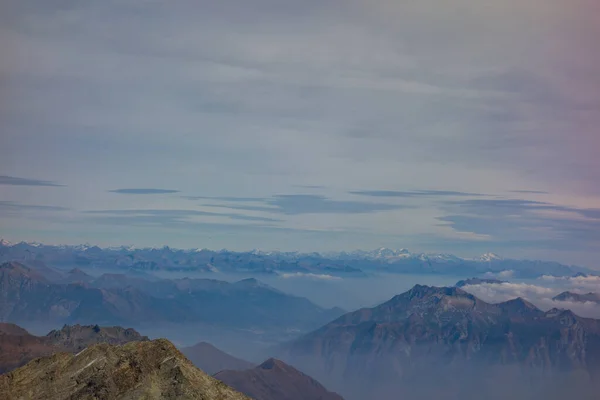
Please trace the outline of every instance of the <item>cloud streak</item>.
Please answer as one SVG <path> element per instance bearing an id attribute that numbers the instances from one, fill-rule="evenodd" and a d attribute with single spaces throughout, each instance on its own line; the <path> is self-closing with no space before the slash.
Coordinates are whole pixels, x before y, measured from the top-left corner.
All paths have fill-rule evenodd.
<path id="1" fill-rule="evenodd" d="M 87 214 L 109 216 L 107 220 L 104 216 L 99 218 L 109 221 L 113 218 L 128 217 L 132 220 L 151 222 L 155 223 L 183 221 L 185 218 L 194 217 L 221 217 L 236 220 L 266 222 L 277 222 L 281 220 L 272 218 L 231 213 L 218 213 L 195 210 L 177 209 L 131 209 L 127 210 L 93 210 L 84 212 Z"/>
<path id="2" fill-rule="evenodd" d="M 55 182 L 42 180 L 24 178 L 2 175 L 0 177 L 0 185 L 23 186 L 30 186 L 53 187 L 62 187 L 65 185 L 61 185 Z"/>
<path id="3" fill-rule="evenodd" d="M 321 195 L 305 194 L 294 194 L 292 195 L 276 195 L 269 199 L 267 199 L 262 203 L 266 206 L 236 206 L 213 204 L 208 204 L 205 206 L 229 208 L 241 210 L 269 212 L 288 215 L 317 214 L 363 214 L 407 208 L 407 206 L 390 204 L 339 200 L 333 200 Z"/>
<path id="4" fill-rule="evenodd" d="M 45 211 L 49 212 L 60 211 L 66 211 L 70 209 L 68 208 L 58 206 L 40 205 L 23 204 L 21 203 L 9 201 L 0 201 L 0 212 L 8 212 L 8 213 L 24 211 Z"/>
<path id="5" fill-rule="evenodd" d="M 144 195 L 165 194 L 169 194 L 178 193 L 178 190 L 161 189 L 153 188 L 126 188 L 124 189 L 119 189 L 109 190 L 109 192 L 113 193 L 133 195 Z"/>
<path id="6" fill-rule="evenodd" d="M 361 190 L 359 191 L 351 191 L 350 194 L 374 197 L 422 197 L 470 197 L 485 196 L 485 194 L 470 193 L 455 191 L 433 190 L 405 191 L 379 190 Z"/>

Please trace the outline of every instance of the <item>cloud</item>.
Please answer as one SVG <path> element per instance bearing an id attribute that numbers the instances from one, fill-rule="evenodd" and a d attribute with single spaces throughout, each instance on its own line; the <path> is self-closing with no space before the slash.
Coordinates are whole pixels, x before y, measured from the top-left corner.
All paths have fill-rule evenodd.
<path id="1" fill-rule="evenodd" d="M 525 299 L 531 302 L 542 310 L 548 310 L 552 308 L 570 309 L 575 313 L 583 317 L 600 318 L 600 304 L 589 302 L 554 301 L 553 297 L 565 291 L 572 291 L 576 293 L 584 293 L 593 292 L 600 293 L 600 277 L 595 277 L 557 278 L 552 279 L 548 277 L 541 278 L 536 281 L 537 284 L 507 282 L 496 284 L 485 283 L 476 285 L 466 285 L 463 289 L 487 302 L 496 303 L 505 301 L 520 297 Z M 549 283 L 553 284 L 550 286 L 546 285 Z"/>
<path id="2" fill-rule="evenodd" d="M 316 280 L 325 280 L 329 281 L 342 280 L 342 278 L 326 274 L 303 273 L 297 272 L 295 273 L 288 273 L 280 274 L 279 276 L 284 279 L 301 278 Z"/>
<path id="3" fill-rule="evenodd" d="M 540 279 L 541 281 L 551 283 L 559 286 L 566 287 L 577 292 L 583 293 L 588 292 L 600 292 L 600 276 L 591 275 L 591 276 L 562 277 L 557 277 L 544 275 Z"/>
<path id="4" fill-rule="evenodd" d="M 0 212 L 7 213 L 11 213 L 23 211 L 67 211 L 70 209 L 63 207 L 58 206 L 40 205 L 35 205 L 25 204 L 9 201 L 0 201 Z"/>
<path id="5" fill-rule="evenodd" d="M 139 223 L 153 223 L 157 224 L 164 223 L 180 223 L 190 217 L 222 217 L 234 220 L 266 222 L 276 222 L 281 220 L 265 217 L 231 213 L 218 213 L 195 210 L 175 209 L 129 209 L 127 210 L 93 210 L 84 212 L 87 214 L 105 215 L 110 217 L 100 217 L 99 219 L 107 222 L 117 220 L 123 217 L 129 217 L 129 221 L 135 221 Z"/>
<path id="6" fill-rule="evenodd" d="M 458 231 L 467 231 L 489 235 L 498 243 L 514 243 L 521 240 L 523 245 L 540 248 L 573 249 L 583 249 L 600 239 L 600 210 L 596 208 L 578 208 L 559 205 L 547 202 L 521 199 L 469 199 L 465 200 L 450 200 L 442 203 L 442 207 L 448 214 L 437 219 L 448 224 Z"/>
<path id="7" fill-rule="evenodd" d="M 418 197 L 422 196 L 427 197 L 466 197 L 485 196 L 485 194 L 471 193 L 456 191 L 432 190 L 404 191 L 378 190 L 361 190 L 359 191 L 351 191 L 350 194 L 375 197 Z"/>
<path id="8" fill-rule="evenodd" d="M 408 208 L 407 206 L 379 203 L 338 200 L 333 200 L 321 195 L 307 194 L 295 194 L 291 195 L 276 195 L 264 201 L 264 206 L 234 206 L 218 204 L 208 204 L 205 206 L 216 207 L 221 207 L 240 210 L 259 211 L 269 212 L 290 215 L 313 214 L 361 214 L 370 213 Z"/>
<path id="9" fill-rule="evenodd" d="M 483 277 L 490 278 L 505 279 L 509 279 L 513 277 L 516 271 L 512 270 L 504 270 L 496 273 L 492 272 L 486 272 Z"/>
<path id="10" fill-rule="evenodd" d="M 510 192 L 514 193 L 527 194 L 550 194 L 550 193 L 546 191 L 528 190 L 513 190 Z"/>
<path id="11" fill-rule="evenodd" d="M 224 196 L 220 197 L 202 196 L 181 196 L 188 200 L 213 200 L 229 202 L 262 202 L 266 200 L 265 198 L 257 197 L 240 197 Z"/>
<path id="12" fill-rule="evenodd" d="M 54 187 L 62 187 L 64 186 L 51 181 L 40 180 L 15 177 L 3 175 L 0 178 L 0 185 L 25 186 L 31 186 Z"/>
<path id="13" fill-rule="evenodd" d="M 165 194 L 178 193 L 178 190 L 161 189 L 151 188 L 128 188 L 126 189 L 121 189 L 109 190 L 109 192 L 114 193 L 125 194 L 142 195 L 161 194 Z"/>

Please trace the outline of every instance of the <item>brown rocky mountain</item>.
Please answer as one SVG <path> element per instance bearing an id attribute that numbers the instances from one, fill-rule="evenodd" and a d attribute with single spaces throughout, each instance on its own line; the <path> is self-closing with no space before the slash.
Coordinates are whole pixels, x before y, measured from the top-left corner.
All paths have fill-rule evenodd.
<path id="1" fill-rule="evenodd" d="M 522 299 L 496 304 L 489 304 L 458 288 L 442 288 L 417 285 L 412 289 L 376 307 L 363 309 L 345 315 L 319 329 L 283 346 L 280 356 L 349 398 L 364 398 L 378 393 L 379 398 L 397 398 L 404 395 L 408 398 L 426 398 L 443 394 L 448 398 L 465 398 L 465 391 L 475 390 L 487 398 L 544 398 L 541 391 L 548 390 L 547 398 L 552 398 L 563 390 L 570 390 L 582 398 L 588 398 L 590 387 L 600 368 L 600 321 L 577 316 L 570 311 L 554 309 L 544 312 Z M 538 380 L 539 386 L 531 385 L 532 379 L 553 377 L 548 380 Z M 575 374 L 584 381 L 571 380 Z M 507 393 L 513 389 L 519 392 Z"/>
<path id="2" fill-rule="evenodd" d="M 14 369 L 37 357 L 50 354 L 58 350 L 53 346 L 43 337 L 34 336 L 25 330 L 13 324 L 0 323 L 0 374 Z"/>
<path id="3" fill-rule="evenodd" d="M 133 342 L 120 346 L 105 344 L 94 345 L 75 355 L 67 353 L 58 353 L 48 357 L 39 358 L 16 370 L 0 377 L 0 398 L 8 400 L 25 399 L 38 400 L 51 398 L 55 400 L 80 399 L 108 400 L 151 399 L 245 400 L 247 397 L 208 375 L 192 365 L 170 342 L 164 339 L 158 339 L 153 341 Z"/>
<path id="4" fill-rule="evenodd" d="M 141 335 L 133 329 L 126 329 L 119 327 L 79 326 L 65 326 L 59 330 L 54 330 L 45 336 L 34 336 L 19 326 L 12 324 L 0 323 L 0 373 L 4 373 L 21 366 L 35 358 L 52 354 L 58 352 L 78 352 L 87 347 L 98 343 L 123 344 L 133 341 L 148 341 L 147 337 Z"/>
<path id="5" fill-rule="evenodd" d="M 236 371 L 228 370 L 217 373 L 215 377 L 237 390 L 257 400 L 344 400 L 341 396 L 328 390 L 315 380 L 281 361 L 272 358 L 254 368 L 243 371 Z"/>
<path id="6" fill-rule="evenodd" d="M 591 302 L 600 304 L 600 294 L 591 292 L 583 294 L 576 293 L 568 291 L 561 293 L 553 298 L 553 300 L 558 301 L 564 301 L 579 302 L 583 303 L 587 302 Z"/>
<path id="7" fill-rule="evenodd" d="M 209 343 L 201 342 L 193 346 L 182 348 L 181 351 L 194 365 L 207 373 L 211 375 L 224 370 L 244 370 L 249 369 L 255 366 L 255 364 L 249 362 L 235 357 L 222 351 Z"/>

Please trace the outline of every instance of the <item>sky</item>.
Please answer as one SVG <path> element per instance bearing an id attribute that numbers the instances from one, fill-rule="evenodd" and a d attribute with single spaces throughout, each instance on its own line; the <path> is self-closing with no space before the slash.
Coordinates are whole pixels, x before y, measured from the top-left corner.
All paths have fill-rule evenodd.
<path id="1" fill-rule="evenodd" d="M 387 0 L 252 0 L 190 1 L 129 0 L 81 1 L 7 0 L 0 2 L 0 236 L 11 241 L 120 245 L 316 251 L 386 247 L 473 256 L 490 251 L 509 257 L 544 259 L 599 268 L 600 224 L 600 54 L 596 49 L 600 31 L 600 3 L 596 0 L 391 1 Z"/>

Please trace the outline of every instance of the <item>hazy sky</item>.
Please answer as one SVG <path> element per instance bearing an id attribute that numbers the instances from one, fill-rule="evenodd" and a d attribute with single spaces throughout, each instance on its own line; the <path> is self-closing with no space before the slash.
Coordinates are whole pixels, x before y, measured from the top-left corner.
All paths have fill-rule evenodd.
<path id="1" fill-rule="evenodd" d="M 595 267 L 600 245 L 600 95 L 600 3 L 596 0 L 420 0 L 416 1 L 360 0 L 199 0 L 121 0 L 87 1 L 5 0 L 0 3 L 0 236 L 10 240 L 34 240 L 53 243 L 133 244 L 242 249 L 323 250 L 387 247 L 449 252 L 469 256 L 490 250 L 507 256 L 552 259 Z"/>

